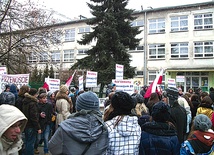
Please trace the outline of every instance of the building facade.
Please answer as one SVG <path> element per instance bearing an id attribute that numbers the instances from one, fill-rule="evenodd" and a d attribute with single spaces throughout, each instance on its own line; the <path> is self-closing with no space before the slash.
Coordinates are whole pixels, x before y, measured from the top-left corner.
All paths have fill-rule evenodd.
<path id="1" fill-rule="evenodd" d="M 208 91 L 210 87 L 214 87 L 214 1 L 178 6 L 142 10 L 134 12 L 133 15 L 138 18 L 132 22 L 132 26 L 137 26 L 142 32 L 137 37 L 142 38 L 139 44 L 139 46 L 134 49 L 129 49 L 129 53 L 131 54 L 132 58 L 131 66 L 136 67 L 136 76 L 133 80 L 140 85 L 149 85 L 154 79 L 161 68 L 165 69 L 163 82 L 163 86 L 168 87 L 168 79 L 176 79 L 176 86 L 182 86 L 184 90 L 182 91 L 186 91 L 190 88 L 196 88 L 201 87 L 203 91 Z M 77 60 L 86 56 L 86 51 L 96 44 L 94 40 L 90 45 L 82 46 L 84 45 L 79 45 L 77 41 L 80 40 L 83 34 L 91 32 L 92 30 L 90 26 L 86 24 L 84 19 L 57 24 L 56 26 L 64 30 L 64 36 L 60 45 L 56 47 L 50 46 L 49 52 L 43 54 L 39 60 L 35 57 L 35 61 L 33 57 L 29 58 L 29 62 L 33 63 L 37 62 L 39 67 L 43 67 L 48 60 L 48 55 L 51 55 L 51 64 L 54 64 L 54 69 L 56 72 L 56 78 L 63 76 L 59 71 L 68 70 Z"/>

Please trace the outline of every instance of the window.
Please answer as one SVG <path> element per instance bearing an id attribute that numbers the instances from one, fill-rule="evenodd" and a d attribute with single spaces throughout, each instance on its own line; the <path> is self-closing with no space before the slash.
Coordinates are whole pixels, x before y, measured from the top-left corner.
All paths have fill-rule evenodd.
<path id="1" fill-rule="evenodd" d="M 184 58 L 188 57 L 188 43 L 175 43 L 171 44 L 171 58 Z"/>
<path id="2" fill-rule="evenodd" d="M 60 62 L 60 51 L 53 51 L 51 54 L 52 62 Z"/>
<path id="3" fill-rule="evenodd" d="M 208 41 L 206 42 L 195 42 L 194 45 L 194 56 L 197 57 L 213 57 L 214 51 L 214 42 L 212 41 Z"/>
<path id="4" fill-rule="evenodd" d="M 159 18 L 161 19 L 150 19 L 149 22 L 149 33 L 153 34 L 156 33 L 164 33 L 165 31 L 165 19 L 163 18 Z"/>
<path id="5" fill-rule="evenodd" d="M 144 21 L 142 20 L 135 20 L 137 21 L 133 21 L 131 24 L 132 27 L 140 27 L 144 26 Z"/>
<path id="6" fill-rule="evenodd" d="M 155 79 L 159 72 L 157 71 L 148 71 L 148 77 L 149 75 L 148 81 L 150 85 Z M 165 73 L 163 73 L 162 80 L 161 88 L 164 89 L 165 81 Z"/>
<path id="7" fill-rule="evenodd" d="M 37 56 L 35 52 L 31 52 L 30 57 L 29 55 L 28 62 L 30 63 L 37 62 Z"/>
<path id="8" fill-rule="evenodd" d="M 138 47 L 134 48 L 129 49 L 129 50 L 136 51 L 144 51 L 144 46 L 136 46 Z"/>
<path id="9" fill-rule="evenodd" d="M 86 33 L 90 32 L 90 27 L 89 26 L 87 27 L 83 27 L 79 28 L 79 33 Z"/>
<path id="10" fill-rule="evenodd" d="M 75 29 L 67 29 L 69 30 L 65 30 L 65 41 L 75 41 Z"/>
<path id="11" fill-rule="evenodd" d="M 64 50 L 64 57 L 63 61 L 66 62 L 73 62 L 74 58 L 74 50 Z"/>
<path id="12" fill-rule="evenodd" d="M 152 59 L 158 59 L 165 58 L 165 45 L 163 44 L 152 44 L 154 45 L 149 45 L 149 58 Z"/>
<path id="13" fill-rule="evenodd" d="M 78 54 L 87 54 L 88 49 L 79 49 L 78 52 Z"/>
<path id="14" fill-rule="evenodd" d="M 175 17 L 171 17 L 171 31 L 174 31 L 172 32 L 177 31 L 187 31 L 188 29 L 188 16 L 173 16 Z"/>
<path id="15" fill-rule="evenodd" d="M 46 52 L 42 52 L 41 54 L 40 52 L 40 57 L 39 61 L 42 62 L 47 62 L 48 60 L 48 53 Z"/>
<path id="16" fill-rule="evenodd" d="M 211 13 L 207 14 L 202 14 L 194 15 L 194 29 L 196 30 L 205 29 L 209 29 L 213 28 L 213 17 Z"/>

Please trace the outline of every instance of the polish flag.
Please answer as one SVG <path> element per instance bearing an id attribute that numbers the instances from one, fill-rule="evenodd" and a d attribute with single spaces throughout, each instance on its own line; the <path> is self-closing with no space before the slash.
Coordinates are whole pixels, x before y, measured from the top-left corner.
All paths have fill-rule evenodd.
<path id="1" fill-rule="evenodd" d="M 65 85 L 69 88 L 70 85 L 76 72 L 76 69 L 73 74 L 72 73 L 72 77 L 71 75 L 66 82 L 66 84 Z"/>
<path id="2" fill-rule="evenodd" d="M 161 70 L 155 79 L 150 85 L 147 90 L 144 96 L 144 98 L 149 98 L 152 92 L 153 93 L 155 92 L 159 90 L 157 90 L 157 85 L 162 83 L 162 80 L 164 69 L 161 69 Z"/>

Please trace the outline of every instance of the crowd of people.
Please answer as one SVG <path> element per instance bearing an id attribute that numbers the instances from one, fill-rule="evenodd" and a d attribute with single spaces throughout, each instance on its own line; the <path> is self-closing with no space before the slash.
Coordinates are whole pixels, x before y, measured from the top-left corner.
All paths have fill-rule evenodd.
<path id="1" fill-rule="evenodd" d="M 143 86 L 141 91 L 135 90 L 132 95 L 122 91 L 117 91 L 115 84 L 109 84 L 106 91 L 105 108 L 102 112 L 100 106 L 100 102 L 97 94 L 91 91 L 80 91 L 74 87 L 69 88 L 65 85 L 61 85 L 58 91 L 50 91 L 45 88 L 36 89 L 26 85 L 23 86 L 19 89 L 13 84 L 6 86 L 4 91 L 0 95 L 0 118 L 1 122 L 0 131 L 0 155 L 30 155 L 39 154 L 38 148 L 42 143 L 44 155 L 52 154 L 53 155 L 116 155 L 176 155 L 190 155 L 199 154 L 208 155 L 214 153 L 214 89 L 211 87 L 209 92 L 203 92 L 199 89 L 190 89 L 184 93 L 181 88 L 168 87 L 164 91 L 151 93 L 150 98 L 145 98 L 144 96 L 148 88 L 147 86 Z"/>

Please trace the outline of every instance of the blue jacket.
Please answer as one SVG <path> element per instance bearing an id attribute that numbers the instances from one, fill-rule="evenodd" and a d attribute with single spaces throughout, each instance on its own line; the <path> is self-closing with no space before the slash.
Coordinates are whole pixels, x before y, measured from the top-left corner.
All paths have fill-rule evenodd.
<path id="1" fill-rule="evenodd" d="M 171 125 L 167 123 L 153 122 L 146 122 L 142 127 L 143 130 L 141 136 L 139 151 L 139 155 L 179 155 L 180 146 L 179 143 L 178 138 L 176 134 L 175 128 Z"/>
<path id="2" fill-rule="evenodd" d="M 194 149 L 192 147 L 188 140 L 187 140 L 183 142 L 181 146 L 180 153 L 180 155 L 195 155 Z M 199 155 L 210 155 L 211 152 L 214 152 L 214 145 L 213 145 L 210 151 L 206 153 L 196 154 Z"/>

